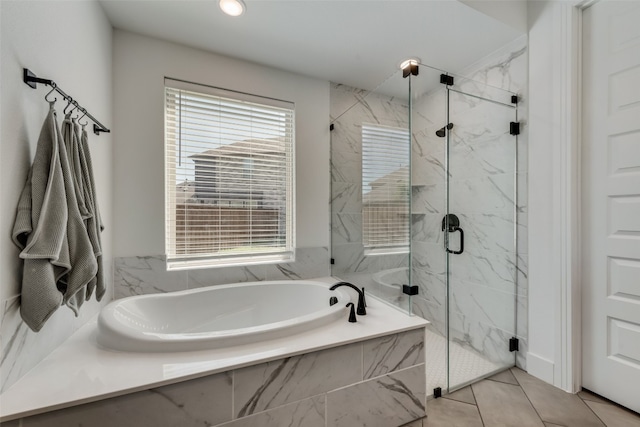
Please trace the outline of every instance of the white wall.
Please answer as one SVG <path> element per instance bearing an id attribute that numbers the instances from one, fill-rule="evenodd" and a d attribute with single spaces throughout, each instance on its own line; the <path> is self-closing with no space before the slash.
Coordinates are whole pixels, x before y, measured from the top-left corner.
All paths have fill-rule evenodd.
<path id="1" fill-rule="evenodd" d="M 524 33 L 527 31 L 527 1 L 523 0 L 459 0 L 464 4 L 498 20 Z"/>
<path id="2" fill-rule="evenodd" d="M 164 254 L 164 76 L 294 102 L 296 109 L 296 157 L 297 185 L 296 193 L 297 247 L 328 247 L 329 240 L 329 83 L 290 73 L 127 32 L 117 30 L 114 34 L 114 89 L 115 120 L 114 131 L 115 145 L 114 216 L 118 227 L 115 233 L 115 256 L 120 257 Z"/>
<path id="3" fill-rule="evenodd" d="M 0 225 L 3 237 L 0 241 L 0 312 L 2 316 L 1 337 L 2 358 L 0 381 L 4 389 L 26 372 L 99 310 L 99 305 L 93 301 L 84 305 L 78 320 L 66 306 L 59 309 L 38 334 L 31 332 L 19 318 L 19 300 L 22 263 L 18 259 L 19 252 L 10 239 L 18 198 L 26 180 L 42 124 L 49 107 L 43 99 L 48 90 L 40 84 L 36 91 L 22 83 L 22 67 L 29 68 L 40 77 L 52 79 L 106 126 L 112 126 L 112 72 L 111 68 L 112 30 L 99 4 L 93 1 L 74 2 L 58 1 L 2 1 L 0 3 L 1 19 L 0 73 L 1 77 L 0 96 L 0 190 L 2 203 L 0 211 Z M 113 220 L 112 215 L 112 138 L 107 133 L 97 137 L 91 133 L 90 144 L 99 203 L 106 229 L 102 237 L 107 284 L 111 282 Z M 60 100 L 56 107 L 60 111 L 66 106 Z"/>

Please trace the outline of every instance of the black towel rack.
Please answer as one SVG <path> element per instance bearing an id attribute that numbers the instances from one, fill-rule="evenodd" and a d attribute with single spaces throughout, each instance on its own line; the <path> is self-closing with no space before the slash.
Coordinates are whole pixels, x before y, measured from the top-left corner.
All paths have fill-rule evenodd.
<path id="1" fill-rule="evenodd" d="M 88 118 L 94 122 L 93 129 L 94 133 L 98 135 L 102 132 L 109 133 L 110 129 L 107 128 L 102 124 L 85 109 L 79 105 L 79 103 L 61 89 L 58 86 L 53 80 L 39 78 L 32 72 L 28 68 L 23 68 L 23 81 L 29 86 L 34 89 L 36 89 L 38 83 L 44 84 L 50 86 L 64 98 L 68 102 L 73 105 L 79 110 Z"/>

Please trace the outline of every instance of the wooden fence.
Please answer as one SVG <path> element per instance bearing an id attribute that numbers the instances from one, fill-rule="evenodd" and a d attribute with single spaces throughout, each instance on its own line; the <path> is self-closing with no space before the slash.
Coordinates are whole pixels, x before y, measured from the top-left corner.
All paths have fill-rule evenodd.
<path id="1" fill-rule="evenodd" d="M 280 237 L 280 211 L 272 209 L 221 207 L 203 204 L 176 204 L 176 248 L 178 254 L 186 254 L 209 253 L 248 247 L 278 244 Z"/>

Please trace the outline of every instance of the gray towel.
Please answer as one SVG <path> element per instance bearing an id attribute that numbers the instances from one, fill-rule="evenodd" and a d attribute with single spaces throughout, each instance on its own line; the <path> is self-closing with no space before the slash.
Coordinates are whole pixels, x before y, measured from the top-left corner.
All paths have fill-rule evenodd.
<path id="1" fill-rule="evenodd" d="M 102 264 L 101 233 L 104 229 L 99 210 L 93 174 L 93 167 L 88 142 L 88 136 L 83 124 L 81 133 L 79 133 L 79 126 L 76 124 L 76 131 L 78 134 L 80 167 L 82 171 L 83 187 L 85 191 L 85 202 L 90 215 L 85 221 L 86 228 L 89 236 L 98 265 L 97 277 L 88 284 L 86 298 L 90 298 L 94 290 L 96 291 L 96 299 L 100 302 L 106 291 L 106 285 L 104 279 L 104 272 Z"/>
<path id="2" fill-rule="evenodd" d="M 89 238 L 78 207 L 69 161 L 56 120 L 56 112 L 51 108 L 44 122 L 38 142 L 35 158 L 19 201 L 12 236 L 14 243 L 21 249 L 20 258 L 24 259 L 21 298 L 21 315 L 26 324 L 36 333 L 63 302 L 75 310 L 73 299 L 76 293 L 85 289 L 86 285 L 95 277 L 98 268 Z"/>

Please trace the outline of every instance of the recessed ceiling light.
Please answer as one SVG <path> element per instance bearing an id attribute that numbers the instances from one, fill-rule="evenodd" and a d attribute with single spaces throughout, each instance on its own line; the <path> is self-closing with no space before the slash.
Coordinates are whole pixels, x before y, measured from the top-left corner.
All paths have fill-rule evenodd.
<path id="1" fill-rule="evenodd" d="M 241 0 L 220 0 L 219 5 L 223 12 L 231 16 L 239 16 L 243 14 L 246 8 L 245 3 Z"/>
<path id="2" fill-rule="evenodd" d="M 414 58 L 410 58 L 400 63 L 399 68 L 404 70 L 406 68 L 410 65 L 419 65 L 421 61 L 419 58 L 415 57 Z"/>

